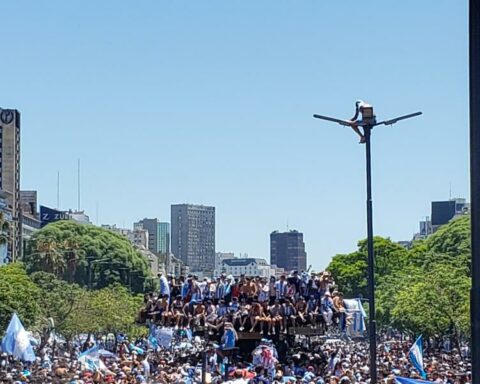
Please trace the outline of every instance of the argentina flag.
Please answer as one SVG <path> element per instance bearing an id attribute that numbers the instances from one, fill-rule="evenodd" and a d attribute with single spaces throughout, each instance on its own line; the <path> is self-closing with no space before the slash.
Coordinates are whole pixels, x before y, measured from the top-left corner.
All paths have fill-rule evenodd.
<path id="1" fill-rule="evenodd" d="M 105 365 L 100 358 L 100 350 L 98 346 L 95 346 L 85 351 L 78 356 L 78 361 L 84 365 L 86 369 L 90 370 L 93 372 L 100 370 L 106 371 L 107 369 Z"/>
<path id="2" fill-rule="evenodd" d="M 409 352 L 409 357 L 412 362 L 412 363 L 417 370 L 421 375 L 423 379 L 426 379 L 426 374 L 423 368 L 423 343 L 422 336 L 421 334 L 412 346 Z"/>
<path id="3" fill-rule="evenodd" d="M 18 360 L 31 362 L 35 361 L 35 355 L 31 345 L 29 336 L 18 317 L 16 313 L 14 313 L 6 331 L 5 335 L 2 341 L 1 346 L 2 351 L 13 356 Z"/>

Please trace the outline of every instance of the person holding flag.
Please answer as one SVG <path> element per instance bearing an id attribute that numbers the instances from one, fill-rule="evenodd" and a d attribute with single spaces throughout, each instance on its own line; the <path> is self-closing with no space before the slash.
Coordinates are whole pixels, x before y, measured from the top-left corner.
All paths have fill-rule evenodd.
<path id="1" fill-rule="evenodd" d="M 421 375 L 422 379 L 426 379 L 427 377 L 426 373 L 423 368 L 423 342 L 422 335 L 420 335 L 410 349 L 408 354 L 411 361 L 414 366 Z"/>
<path id="2" fill-rule="evenodd" d="M 1 344 L 1 350 L 19 360 L 29 362 L 35 361 L 36 357 L 32 348 L 29 337 L 16 313 L 14 313 L 8 326 L 4 337 Z"/>

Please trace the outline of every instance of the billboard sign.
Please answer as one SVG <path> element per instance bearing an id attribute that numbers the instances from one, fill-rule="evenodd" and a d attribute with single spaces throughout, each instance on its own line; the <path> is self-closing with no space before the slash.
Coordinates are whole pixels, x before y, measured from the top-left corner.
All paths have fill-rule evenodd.
<path id="1" fill-rule="evenodd" d="M 62 220 L 68 220 L 69 216 L 67 212 L 61 211 L 44 206 L 40 205 L 40 217 L 41 225 L 42 227 L 50 223 Z"/>

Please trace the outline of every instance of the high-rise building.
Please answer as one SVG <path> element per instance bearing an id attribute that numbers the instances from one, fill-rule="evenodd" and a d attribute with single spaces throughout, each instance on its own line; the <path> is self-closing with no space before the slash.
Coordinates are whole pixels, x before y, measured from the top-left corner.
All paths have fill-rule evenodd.
<path id="1" fill-rule="evenodd" d="M 37 195 L 37 191 L 20 191 L 20 222 L 22 230 L 23 250 L 25 247 L 27 242 L 33 235 L 37 231 L 41 228 L 41 223 L 38 211 Z"/>
<path id="2" fill-rule="evenodd" d="M 34 217 L 38 217 L 37 198 L 37 191 L 20 191 L 20 207 L 23 214 Z"/>
<path id="3" fill-rule="evenodd" d="M 159 222 L 157 218 L 150 219 L 145 217 L 144 219 L 134 224 L 134 229 L 138 229 L 142 228 L 148 231 L 148 250 L 154 253 L 158 253 L 159 249 Z"/>
<path id="4" fill-rule="evenodd" d="M 434 231 L 440 226 L 448 223 L 453 217 L 457 215 L 461 215 L 469 212 L 469 205 L 464 198 L 455 198 L 447 201 L 433 201 L 431 204 L 431 224 Z"/>
<path id="5" fill-rule="evenodd" d="M 203 271 L 213 274 L 215 263 L 215 207 L 204 206 L 202 205 L 178 204 L 171 206 L 171 246 L 173 254 L 189 267 L 191 271 Z"/>
<path id="6" fill-rule="evenodd" d="M 10 207 L 13 220 L 10 227 L 8 251 L 10 260 L 15 261 L 21 253 L 21 229 L 19 228 L 20 204 L 20 114 L 17 110 L 9 109 L 0 109 L 0 190 L 6 191 L 8 195 L 6 202 Z"/>
<path id="7" fill-rule="evenodd" d="M 159 222 L 158 225 L 158 253 L 162 254 L 163 255 L 168 255 L 170 252 L 170 223 L 166 222 Z"/>
<path id="8" fill-rule="evenodd" d="M 306 270 L 306 258 L 305 245 L 303 239 L 303 234 L 295 230 L 290 230 L 292 231 L 282 233 L 275 231 L 270 234 L 270 265 L 283 268 L 287 271 L 297 270 L 298 271 Z"/>
<path id="9" fill-rule="evenodd" d="M 13 224 L 11 209 L 7 201 L 10 197 L 10 194 L 4 191 L 0 190 L 0 214 L 2 215 L 2 219 L 8 224 L 9 228 L 5 233 L 2 229 L 2 234 L 10 232 L 10 229 Z M 11 262 L 11 251 L 9 248 L 9 243 L 5 244 L 0 244 L 0 265 L 2 265 Z"/>

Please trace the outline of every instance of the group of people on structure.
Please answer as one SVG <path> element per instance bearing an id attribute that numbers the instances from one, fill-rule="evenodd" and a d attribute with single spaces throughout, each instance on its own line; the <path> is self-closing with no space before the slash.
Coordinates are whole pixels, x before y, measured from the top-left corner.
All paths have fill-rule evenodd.
<path id="1" fill-rule="evenodd" d="M 269 335 L 280 333 L 287 333 L 290 327 L 301 327 L 308 326 L 326 331 L 334 323 L 340 326 L 341 331 L 344 331 L 349 319 L 344 302 L 343 294 L 335 289 L 335 284 L 329 272 L 325 271 L 317 274 L 294 271 L 287 275 L 282 275 L 278 278 L 250 277 L 243 275 L 237 278 L 223 274 L 214 280 L 206 278 L 200 280 L 194 274 L 177 279 L 159 274 L 160 288 L 158 294 L 152 293 L 145 295 L 144 306 L 138 316 L 138 322 L 147 322 L 162 326 L 194 329 L 202 327 L 214 334 L 225 326 L 241 332 L 260 332 Z"/>

